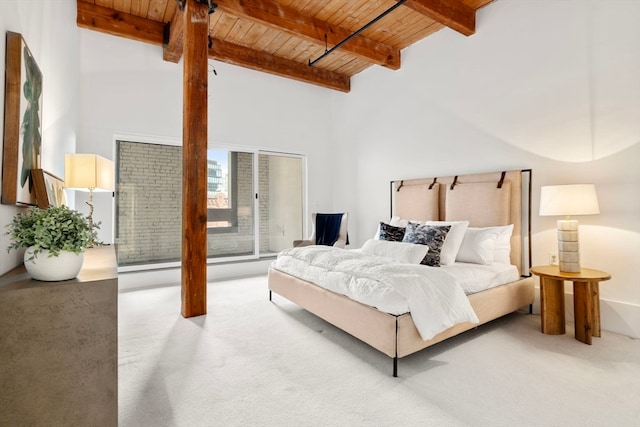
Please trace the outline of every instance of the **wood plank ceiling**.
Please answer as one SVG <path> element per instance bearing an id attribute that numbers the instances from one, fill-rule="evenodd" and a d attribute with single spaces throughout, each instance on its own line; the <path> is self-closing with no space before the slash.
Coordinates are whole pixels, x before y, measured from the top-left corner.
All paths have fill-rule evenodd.
<path id="1" fill-rule="evenodd" d="M 401 50 L 447 26 L 467 37 L 475 33 L 476 10 L 494 0 L 214 0 L 216 9 L 209 17 L 209 58 L 228 63 L 345 92 L 350 91 L 350 78 L 374 64 L 396 70 L 401 67 Z M 178 63 L 182 57 L 183 19 L 178 0 L 77 0 L 77 26 L 139 41 L 163 46 L 163 60 Z M 395 9 L 312 65 L 308 63 L 319 58 L 325 53 L 395 5 Z"/>

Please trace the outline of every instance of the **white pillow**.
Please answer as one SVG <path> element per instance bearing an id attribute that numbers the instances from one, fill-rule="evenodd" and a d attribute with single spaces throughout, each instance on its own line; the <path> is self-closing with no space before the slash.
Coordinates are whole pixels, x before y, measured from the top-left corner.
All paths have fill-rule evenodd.
<path id="1" fill-rule="evenodd" d="M 485 230 L 488 232 L 496 232 L 496 237 L 493 254 L 493 262 L 495 263 L 511 265 L 511 247 L 510 243 L 513 230 L 513 224 L 509 225 L 479 228 L 469 227 L 468 230 Z"/>
<path id="2" fill-rule="evenodd" d="M 415 264 L 419 264 L 423 260 L 427 253 L 429 248 L 425 245 L 416 244 L 401 242 L 380 240 L 368 239 L 360 250 L 364 253 L 386 258 L 402 263 Z"/>
<path id="3" fill-rule="evenodd" d="M 496 240 L 494 251 L 494 263 L 506 264 L 509 265 L 511 264 L 511 239 L 513 231 L 514 225 L 510 223 L 510 225 L 505 226 L 489 227 L 494 229 L 498 232 L 498 236 Z"/>
<path id="4" fill-rule="evenodd" d="M 494 253 L 495 245 L 498 235 L 497 230 L 469 227 L 466 232 L 456 258 L 456 262 L 463 262 L 486 265 L 492 265 L 494 261 Z"/>
<path id="5" fill-rule="evenodd" d="M 440 259 L 440 265 L 449 265 L 454 263 L 456 259 L 456 256 L 459 250 L 465 235 L 465 233 L 469 225 L 469 221 L 426 221 L 424 224 L 432 226 L 438 226 L 447 225 L 451 226 L 441 250 Z"/>
<path id="6" fill-rule="evenodd" d="M 405 219 L 400 218 L 402 217 L 396 216 L 392 216 L 392 217 L 388 223 L 388 224 L 393 226 L 406 228 L 409 222 L 409 220 Z"/>

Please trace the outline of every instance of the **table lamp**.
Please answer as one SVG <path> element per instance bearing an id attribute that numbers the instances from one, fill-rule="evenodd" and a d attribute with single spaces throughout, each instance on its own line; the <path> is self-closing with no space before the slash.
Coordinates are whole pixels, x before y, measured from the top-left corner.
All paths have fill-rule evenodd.
<path id="1" fill-rule="evenodd" d="M 89 227 L 93 233 L 93 191 L 114 191 L 114 169 L 112 161 L 95 154 L 65 154 L 65 188 L 89 192 L 89 201 L 87 203 L 90 209 L 88 217 Z"/>
<path id="2" fill-rule="evenodd" d="M 580 272 L 579 244 L 578 231 L 578 221 L 569 218 L 573 215 L 584 215 L 599 214 L 599 207 L 594 184 L 578 184 L 572 185 L 542 186 L 541 190 L 539 215 L 544 216 L 566 216 L 566 220 L 557 220 L 559 269 L 563 272 Z"/>

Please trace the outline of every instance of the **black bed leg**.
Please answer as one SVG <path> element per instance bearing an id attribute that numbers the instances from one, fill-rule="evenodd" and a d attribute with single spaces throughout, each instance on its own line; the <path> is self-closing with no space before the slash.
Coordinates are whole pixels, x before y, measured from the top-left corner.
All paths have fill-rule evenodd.
<path id="1" fill-rule="evenodd" d="M 533 304 L 529 304 L 529 314 L 532 315 L 533 313 Z"/>
<path id="2" fill-rule="evenodd" d="M 398 360 L 397 356 L 393 358 L 393 377 L 397 377 L 397 364 Z"/>
<path id="3" fill-rule="evenodd" d="M 269 290 L 269 301 L 272 301 L 272 292 L 273 291 Z"/>

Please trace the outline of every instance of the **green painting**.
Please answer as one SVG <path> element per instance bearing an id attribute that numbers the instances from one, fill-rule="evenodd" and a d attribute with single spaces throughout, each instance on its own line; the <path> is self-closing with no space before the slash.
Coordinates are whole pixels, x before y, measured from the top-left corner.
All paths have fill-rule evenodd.
<path id="1" fill-rule="evenodd" d="M 25 77 L 22 90 L 26 108 L 23 115 L 21 124 L 22 144 L 22 167 L 20 173 L 20 186 L 25 187 L 30 180 L 30 175 L 31 169 L 35 169 L 39 167 L 39 158 L 41 150 L 40 113 L 41 110 L 40 101 L 42 94 L 42 75 L 35 60 L 25 44 L 23 51 Z"/>
<path id="2" fill-rule="evenodd" d="M 40 168 L 42 137 L 42 111 L 43 77 L 35 59 L 24 40 L 21 34 L 7 31 L 6 36 L 4 135 L 3 146 L 2 171 L 2 193 L 1 200 L 3 204 L 21 204 L 32 205 L 36 203 L 33 187 L 32 170 Z"/>

